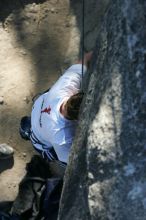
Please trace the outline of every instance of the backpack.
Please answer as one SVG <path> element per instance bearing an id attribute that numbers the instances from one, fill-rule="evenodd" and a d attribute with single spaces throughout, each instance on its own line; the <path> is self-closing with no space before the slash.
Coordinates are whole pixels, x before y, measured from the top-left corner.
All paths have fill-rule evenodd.
<path id="1" fill-rule="evenodd" d="M 50 164 L 39 156 L 35 155 L 32 159 L 30 163 L 27 164 L 26 169 L 27 172 L 22 181 L 20 181 L 18 194 L 12 205 L 11 209 L 8 214 L 2 213 L 0 215 L 0 220 L 57 220 L 59 205 L 63 183 L 63 175 L 58 176 L 53 174 L 55 171 L 51 172 Z M 59 172 L 60 174 L 60 169 Z"/>
<path id="2" fill-rule="evenodd" d="M 0 212 L 0 220 L 20 220 L 19 217 L 10 215 L 11 214 L 7 214 L 4 212 Z"/>
<path id="3" fill-rule="evenodd" d="M 33 178 L 28 178 L 24 179 L 20 186 L 19 191 L 19 195 L 14 202 L 14 203 L 11 210 L 11 214 L 15 216 L 19 216 L 20 220 L 53 220 L 57 219 L 59 206 L 59 202 L 61 194 L 62 188 L 62 180 L 58 178 L 53 178 L 45 180 L 45 179 L 38 178 L 32 177 Z"/>

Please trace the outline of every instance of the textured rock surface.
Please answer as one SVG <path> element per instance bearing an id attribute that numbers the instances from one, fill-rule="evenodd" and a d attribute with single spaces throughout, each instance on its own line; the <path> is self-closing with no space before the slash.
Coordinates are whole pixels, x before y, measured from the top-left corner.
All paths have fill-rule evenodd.
<path id="1" fill-rule="evenodd" d="M 146 70 L 146 31 L 145 27 L 146 21 L 146 4 L 144 0 L 139 1 L 133 0 L 121 0 L 113 1 L 111 0 L 99 32 L 94 56 L 92 74 L 88 77 L 91 80 L 87 86 L 87 94 L 84 100 L 80 121 L 70 158 L 70 162 L 66 174 L 64 188 L 60 208 L 59 220 L 84 220 L 88 219 L 109 220 L 146 220 L 146 176 L 145 172 L 146 162 L 146 78 L 145 72 Z"/>

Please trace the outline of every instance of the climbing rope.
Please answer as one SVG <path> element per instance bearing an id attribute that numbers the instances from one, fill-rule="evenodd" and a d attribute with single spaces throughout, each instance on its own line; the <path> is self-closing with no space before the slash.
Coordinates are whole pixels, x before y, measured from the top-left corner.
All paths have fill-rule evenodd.
<path id="1" fill-rule="evenodd" d="M 85 2 L 86 1 L 82 0 L 82 36 L 81 45 L 81 49 L 82 63 L 82 77 L 81 88 L 81 92 L 83 92 L 83 80 L 84 66 L 84 34 L 85 20 Z"/>

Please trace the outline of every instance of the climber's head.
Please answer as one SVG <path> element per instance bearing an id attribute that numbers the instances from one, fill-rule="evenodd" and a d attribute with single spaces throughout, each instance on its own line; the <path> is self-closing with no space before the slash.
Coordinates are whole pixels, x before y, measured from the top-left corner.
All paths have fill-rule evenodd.
<path id="1" fill-rule="evenodd" d="M 70 97 L 67 101 L 65 105 L 66 112 L 67 116 L 68 119 L 73 120 L 77 120 L 79 115 L 79 112 L 80 108 L 84 93 L 83 92 L 79 92 L 81 93 L 78 93 Z"/>

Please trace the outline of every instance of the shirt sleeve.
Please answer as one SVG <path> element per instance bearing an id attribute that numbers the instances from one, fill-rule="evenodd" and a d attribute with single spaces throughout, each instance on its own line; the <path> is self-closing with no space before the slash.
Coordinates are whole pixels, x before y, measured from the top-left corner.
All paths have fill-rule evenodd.
<path id="1" fill-rule="evenodd" d="M 64 75 L 67 74 L 65 75 L 72 73 L 79 73 L 77 74 L 82 75 L 82 64 L 75 64 L 73 65 L 66 70 L 64 74 Z M 87 68 L 84 64 L 83 69 L 83 77 L 84 75 L 87 70 Z"/>
<path id="2" fill-rule="evenodd" d="M 82 65 L 80 64 L 75 64 L 68 68 L 65 72 L 58 80 L 53 86 L 51 89 L 51 92 L 60 95 L 60 94 L 68 96 L 70 96 L 74 94 L 79 92 L 81 87 L 82 75 Z M 83 66 L 83 75 L 84 77 L 85 73 L 87 70 L 86 66 Z"/>

